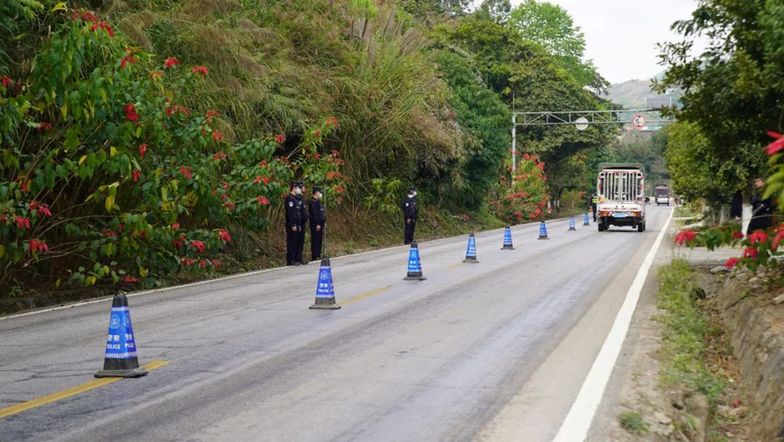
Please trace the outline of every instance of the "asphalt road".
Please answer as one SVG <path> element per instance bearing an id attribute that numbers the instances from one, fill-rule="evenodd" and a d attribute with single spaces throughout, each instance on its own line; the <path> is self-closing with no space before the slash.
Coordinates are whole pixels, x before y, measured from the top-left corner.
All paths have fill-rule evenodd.
<path id="1" fill-rule="evenodd" d="M 162 358 L 170 363 L 142 378 L 124 380 L 30 410 L 0 419 L 0 441 L 33 440 L 195 440 L 269 441 L 378 440 L 412 441 L 451 440 L 549 440 L 559 428 L 643 258 L 671 209 L 648 206 L 648 232 L 617 228 L 599 234 L 595 224 L 568 233 L 566 220 L 548 224 L 551 240 L 537 241 L 538 224 L 513 227 L 515 251 L 501 251 L 503 230 L 476 234 L 479 264 L 463 264 L 466 237 L 420 243 L 425 281 L 404 281 L 408 249 L 403 246 L 332 260 L 338 302 L 345 305 L 338 311 L 310 311 L 319 265 L 280 269 L 128 298 L 141 362 Z M 49 312 L 0 320 L 0 409 L 90 381 L 102 364 L 110 300 Z"/>

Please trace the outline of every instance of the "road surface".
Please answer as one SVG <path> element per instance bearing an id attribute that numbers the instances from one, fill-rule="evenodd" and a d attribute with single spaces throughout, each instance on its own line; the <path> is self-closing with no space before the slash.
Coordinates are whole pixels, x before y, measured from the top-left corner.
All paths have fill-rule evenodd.
<path id="1" fill-rule="evenodd" d="M 501 251 L 503 230 L 477 233 L 478 264 L 464 264 L 465 236 L 420 243 L 425 281 L 404 281 L 408 249 L 401 246 L 332 260 L 337 298 L 344 308 L 334 311 L 310 311 L 318 270 L 317 264 L 266 271 L 129 298 L 141 364 L 155 359 L 169 362 L 144 377 L 118 381 L 0 419 L 0 441 L 37 440 L 149 440 L 316 441 L 551 440 L 561 425 L 601 345 L 637 271 L 671 210 L 649 206 L 647 232 L 618 227 L 599 234 L 595 224 L 568 233 L 566 220 L 549 223 L 550 240 L 537 241 L 537 223 L 512 228 L 516 251 Z M 93 373 L 101 367 L 111 300 L 106 300 L 59 310 L 0 320 L 0 409 L 91 382 Z"/>

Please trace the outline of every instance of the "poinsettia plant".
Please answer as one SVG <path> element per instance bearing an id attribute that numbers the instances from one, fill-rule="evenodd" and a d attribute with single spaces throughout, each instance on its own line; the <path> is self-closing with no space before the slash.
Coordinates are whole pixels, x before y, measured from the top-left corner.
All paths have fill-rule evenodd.
<path id="1" fill-rule="evenodd" d="M 511 168 L 500 180 L 500 193 L 492 204 L 496 216 L 508 222 L 518 223 L 527 220 L 539 219 L 544 215 L 544 211 L 547 204 L 548 196 L 545 171 L 545 163 L 539 160 L 537 156 L 525 153 L 517 165 L 514 178 L 514 183 L 511 187 L 506 177 L 511 174 Z"/>
<path id="2" fill-rule="evenodd" d="M 319 186 L 328 195 L 334 198 L 335 203 L 340 204 L 343 200 L 348 182 L 348 177 L 341 173 L 340 168 L 344 163 L 336 149 L 325 153 L 325 139 L 339 127 L 339 120 L 334 116 L 330 116 L 306 132 L 301 147 L 298 151 L 299 158 L 291 163 L 294 167 L 305 179 L 306 187 Z M 328 197 L 327 202 L 331 204 L 333 199 Z"/>
<path id="3" fill-rule="evenodd" d="M 185 269 L 198 272 L 221 267 L 221 253 L 232 241 L 229 224 L 257 230 L 268 226 L 271 207 L 280 203 L 296 165 L 275 156 L 281 141 L 279 137 L 238 141 L 226 132 L 219 110 L 196 111 L 184 105 L 209 72 L 208 66 L 184 66 L 175 56 L 161 60 L 132 46 L 92 11 L 53 11 L 62 15 L 44 47 L 36 54 L 32 67 L 13 78 L 4 74 L 0 80 L 0 239 L 0 292 L 13 285 L 70 284 L 91 286 L 99 284 L 152 285 L 160 276 Z M 336 172 L 340 164 L 334 159 L 313 162 L 304 173 L 321 168 Z"/>

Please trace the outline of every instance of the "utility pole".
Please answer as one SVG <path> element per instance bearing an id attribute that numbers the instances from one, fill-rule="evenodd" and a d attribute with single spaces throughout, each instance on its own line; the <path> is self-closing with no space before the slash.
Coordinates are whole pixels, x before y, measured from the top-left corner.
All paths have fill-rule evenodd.
<path id="1" fill-rule="evenodd" d="M 511 157 L 512 163 L 511 178 L 511 182 L 513 188 L 515 180 L 516 164 L 516 115 L 517 114 L 513 113 L 512 118 L 512 142 Z"/>
<path id="2" fill-rule="evenodd" d="M 512 96 L 512 146 L 511 155 L 512 163 L 511 178 L 510 182 L 513 189 L 515 181 L 516 165 L 516 110 L 515 95 L 513 91 Z"/>
<path id="3" fill-rule="evenodd" d="M 322 226 L 322 245 L 321 256 L 329 258 L 329 256 L 327 253 L 327 244 L 326 225 L 326 221 Z M 327 202 L 326 193 L 328 186 L 325 184 L 322 188 L 322 200 L 324 208 L 325 216 L 326 218 L 327 208 Z"/>

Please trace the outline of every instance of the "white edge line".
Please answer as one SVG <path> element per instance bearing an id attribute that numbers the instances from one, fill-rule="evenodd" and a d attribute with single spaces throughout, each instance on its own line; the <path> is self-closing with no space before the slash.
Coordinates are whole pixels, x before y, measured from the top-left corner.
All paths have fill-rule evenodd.
<path id="1" fill-rule="evenodd" d="M 195 287 L 207 284 L 217 283 L 239 278 L 250 277 L 274 271 L 278 271 L 289 267 L 283 266 L 257 270 L 229 275 L 223 277 L 212 279 L 207 279 L 191 283 L 141 291 L 125 294 L 129 298 L 146 295 L 164 293 L 169 291 Z M 43 308 L 31 311 L 5 316 L 0 316 L 0 321 L 73 308 L 90 305 L 107 301 L 114 299 L 112 294 L 102 297 L 93 299 L 49 308 Z M 374 253 L 402 248 L 406 248 L 409 246 L 394 246 L 385 248 L 365 251 L 360 253 L 343 255 L 335 258 L 330 258 L 332 261 Z M 447 240 L 454 238 L 452 237 L 435 239 L 422 242 L 422 244 L 434 243 Z M 533 225 L 538 224 L 538 220 L 533 222 L 512 225 L 512 227 Z M 553 223 L 568 220 L 568 217 L 548 220 Z M 503 231 L 504 227 L 483 232 Z"/>
<path id="2" fill-rule="evenodd" d="M 586 377 L 577 396 L 553 441 L 558 442 L 567 442 L 584 441 L 588 433 L 621 349 L 627 333 L 643 287 L 655 256 L 672 219 L 675 210 L 671 210 L 668 218 L 650 250 L 646 256 L 627 293 L 624 301 L 603 344 Z"/>

